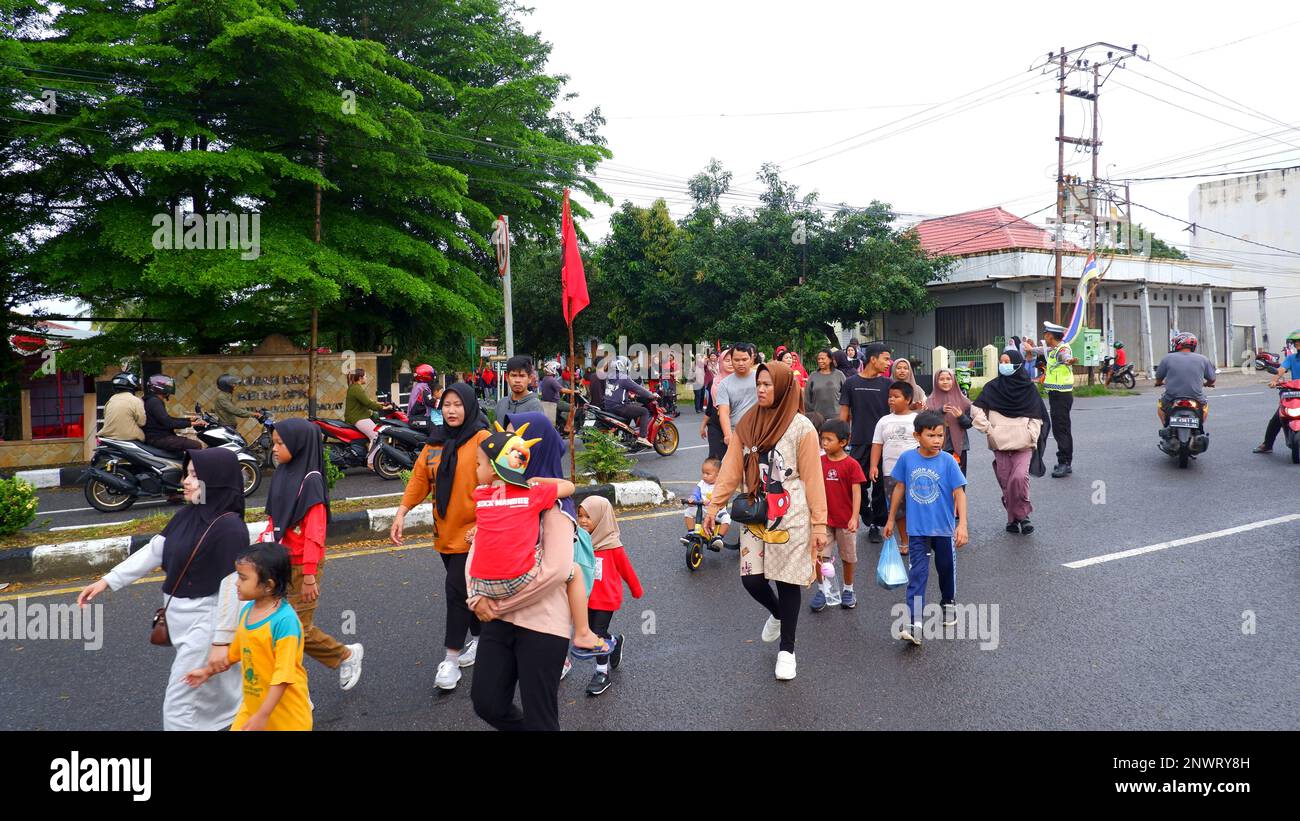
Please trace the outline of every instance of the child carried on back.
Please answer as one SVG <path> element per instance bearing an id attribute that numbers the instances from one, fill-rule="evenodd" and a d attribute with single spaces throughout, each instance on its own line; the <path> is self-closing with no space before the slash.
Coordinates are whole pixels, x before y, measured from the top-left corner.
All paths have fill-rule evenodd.
<path id="1" fill-rule="evenodd" d="M 529 462 L 529 449 L 541 439 L 526 440 L 522 438 L 527 428 L 526 424 L 516 432 L 498 430 L 482 442 L 478 451 L 477 472 L 478 485 L 473 494 L 476 506 L 476 530 L 474 538 L 474 551 L 469 570 L 469 597 L 480 596 L 496 600 L 510 598 L 535 580 L 542 564 L 541 515 L 560 499 L 571 496 L 575 490 L 574 483 L 558 478 L 523 478 Z M 607 655 L 613 646 L 591 631 L 588 620 L 588 587 L 580 567 L 575 563 L 567 584 L 570 612 L 575 629 L 573 643 L 585 656 L 589 650 Z"/>

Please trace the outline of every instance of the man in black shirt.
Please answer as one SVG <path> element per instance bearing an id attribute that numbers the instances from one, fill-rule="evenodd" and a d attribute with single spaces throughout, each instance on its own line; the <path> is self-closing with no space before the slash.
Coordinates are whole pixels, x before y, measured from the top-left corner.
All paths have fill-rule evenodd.
<path id="1" fill-rule="evenodd" d="M 860 358 L 862 366 L 858 373 L 845 381 L 840 392 L 840 419 L 851 423 L 849 451 L 851 456 L 859 462 L 865 475 L 870 476 L 872 443 L 875 428 L 879 420 L 890 413 L 888 405 L 888 390 L 891 380 L 888 375 L 892 364 L 891 350 L 881 342 L 868 345 Z M 864 493 L 861 508 L 861 519 L 869 528 L 868 539 L 874 543 L 882 542 L 881 528 L 887 521 L 886 499 L 884 491 L 884 476 L 882 472 L 875 482 L 869 482 L 870 493 Z"/>
<path id="2" fill-rule="evenodd" d="M 197 419 L 171 417 L 166 410 L 163 395 L 175 395 L 175 382 L 171 377 L 161 374 L 156 374 L 149 378 L 147 385 L 147 397 L 145 401 L 146 422 L 142 429 L 145 436 L 145 443 L 153 447 L 178 451 L 204 448 L 203 444 L 195 439 L 176 435 L 173 431 L 193 426 L 202 427 L 205 423 Z"/>

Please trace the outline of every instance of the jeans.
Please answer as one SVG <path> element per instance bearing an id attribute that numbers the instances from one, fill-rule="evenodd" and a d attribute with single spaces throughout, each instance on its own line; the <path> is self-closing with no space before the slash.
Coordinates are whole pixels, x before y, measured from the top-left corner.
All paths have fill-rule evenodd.
<path id="1" fill-rule="evenodd" d="M 938 573 L 941 595 L 941 604 L 955 603 L 955 549 L 951 536 L 925 536 L 913 534 L 909 536 L 910 547 L 909 552 L 910 563 L 906 602 L 912 611 L 912 624 L 923 623 L 923 611 L 925 591 L 928 583 L 930 566 L 928 552 L 933 551 L 936 569 Z"/>
<path id="2" fill-rule="evenodd" d="M 704 396 L 705 390 L 702 388 L 696 388 L 694 391 L 694 404 L 696 414 L 703 412 L 704 402 Z"/>

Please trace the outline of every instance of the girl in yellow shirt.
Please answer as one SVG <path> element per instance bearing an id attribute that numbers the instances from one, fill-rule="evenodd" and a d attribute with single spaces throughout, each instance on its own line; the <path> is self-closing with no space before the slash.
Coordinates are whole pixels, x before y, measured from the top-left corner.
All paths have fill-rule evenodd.
<path id="1" fill-rule="evenodd" d="M 303 659 L 304 646 L 301 623 L 285 596 L 292 578 L 289 551 L 280 543 L 259 543 L 253 545 L 236 561 L 237 587 L 240 600 L 248 602 L 241 611 L 237 630 L 223 666 L 213 663 L 189 673 L 186 680 L 194 688 L 236 663 L 242 663 L 243 700 L 231 730 L 312 730 L 312 714 Z"/>

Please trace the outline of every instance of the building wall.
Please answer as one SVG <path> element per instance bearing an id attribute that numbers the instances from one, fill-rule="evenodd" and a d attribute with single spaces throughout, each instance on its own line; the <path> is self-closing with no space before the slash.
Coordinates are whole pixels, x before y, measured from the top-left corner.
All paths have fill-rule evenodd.
<path id="1" fill-rule="evenodd" d="M 1230 235 L 1226 237 L 1206 230 L 1192 231 L 1190 257 L 1220 260 L 1220 254 L 1231 254 L 1234 266 L 1228 277 L 1235 287 L 1267 287 L 1266 306 L 1271 348 L 1276 351 L 1288 331 L 1300 327 L 1300 258 L 1234 239 L 1239 238 L 1300 252 L 1300 171 L 1299 167 L 1199 184 L 1189 198 L 1191 221 Z M 1258 297 L 1254 294 L 1234 294 L 1232 309 L 1234 323 L 1240 325 L 1259 325 Z"/>

